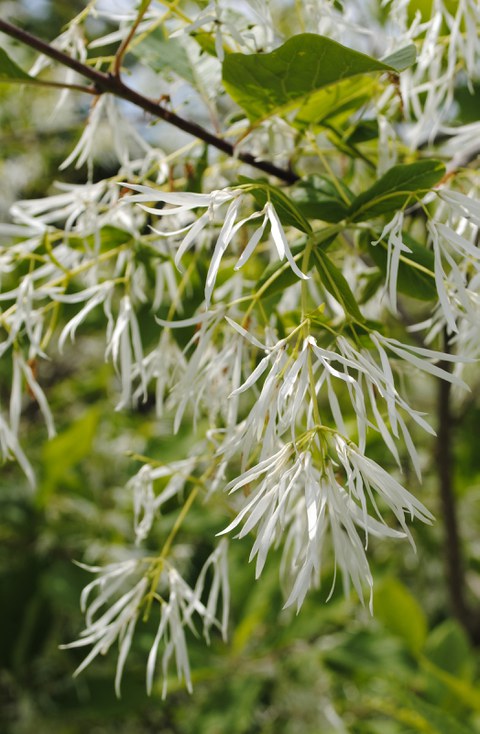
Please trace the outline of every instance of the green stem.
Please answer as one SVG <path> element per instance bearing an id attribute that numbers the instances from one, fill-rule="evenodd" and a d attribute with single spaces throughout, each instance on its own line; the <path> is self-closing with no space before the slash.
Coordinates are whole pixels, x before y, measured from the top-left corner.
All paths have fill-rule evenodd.
<path id="1" fill-rule="evenodd" d="M 120 77 L 121 67 L 123 59 L 139 25 L 148 9 L 152 0 L 142 0 L 137 16 L 125 39 L 123 40 L 114 57 L 113 70 L 114 75 L 118 78 Z"/>

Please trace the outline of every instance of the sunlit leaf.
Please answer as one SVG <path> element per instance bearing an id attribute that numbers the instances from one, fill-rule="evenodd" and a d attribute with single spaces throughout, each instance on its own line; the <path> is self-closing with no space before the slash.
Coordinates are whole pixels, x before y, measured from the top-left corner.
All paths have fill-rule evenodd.
<path id="1" fill-rule="evenodd" d="M 324 87 L 344 80 L 349 77 L 376 72 L 395 72 L 393 66 L 351 49 L 327 37 L 309 33 L 304 33 L 291 38 L 273 52 L 266 54 L 231 54 L 226 57 L 223 66 L 223 82 L 228 93 L 247 113 L 252 122 L 260 120 L 274 113 L 278 114 L 299 105 L 313 93 Z"/>

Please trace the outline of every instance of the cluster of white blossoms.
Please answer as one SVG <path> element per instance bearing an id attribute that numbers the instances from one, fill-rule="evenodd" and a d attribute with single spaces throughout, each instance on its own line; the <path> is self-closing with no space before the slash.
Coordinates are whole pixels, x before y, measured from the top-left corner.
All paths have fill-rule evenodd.
<path id="1" fill-rule="evenodd" d="M 120 643 L 115 681 L 116 694 L 120 695 L 121 677 L 130 648 L 142 605 L 159 602 L 159 620 L 154 640 L 148 657 L 146 683 L 148 693 L 152 693 L 160 641 L 163 645 L 161 665 L 164 680 L 162 693 L 164 698 L 167 691 L 167 675 L 170 659 L 174 657 L 179 677 L 184 679 L 188 690 L 192 691 L 192 686 L 185 631 L 185 627 L 192 629 L 196 617 L 202 621 L 204 637 L 208 643 L 211 627 L 218 627 L 226 640 L 229 603 L 228 573 L 225 542 L 221 542 L 207 560 L 202 569 L 193 588 L 189 586 L 171 563 L 164 557 L 131 559 L 101 567 L 82 566 L 88 571 L 97 574 L 96 578 L 84 588 L 81 598 L 81 609 L 85 612 L 86 626 L 79 639 L 62 647 L 67 648 L 93 646 L 74 674 L 79 674 L 98 654 L 106 654 L 114 642 Z M 213 577 L 209 585 L 208 591 L 204 594 L 209 568 Z M 216 616 L 218 606 L 224 610 L 219 613 L 220 620 Z M 97 595 L 90 600 L 93 591 Z M 206 597 L 205 602 L 201 602 L 202 596 Z"/>
<path id="2" fill-rule="evenodd" d="M 142 619 L 159 621 L 147 664 L 147 688 L 151 692 L 159 656 L 165 696 L 170 661 L 191 690 L 186 633 L 200 620 L 206 641 L 214 628 L 227 637 L 229 598 L 226 536 L 254 536 L 251 554 L 259 577 L 272 548 L 282 547 L 281 574 L 289 605 L 299 610 L 309 590 L 321 586 L 325 568 L 340 572 L 347 594 L 351 585 L 363 601 L 366 590 L 371 608 L 373 581 L 367 557 L 368 539 L 407 539 L 413 544 L 409 520 L 432 521 L 432 514 L 400 481 L 406 459 L 421 479 L 422 458 L 416 448 L 416 431 L 434 432 L 425 414 L 408 399 L 408 376 L 441 378 L 462 389 L 461 366 L 480 355 L 480 281 L 478 185 L 468 171 L 458 186 L 445 183 L 367 232 L 379 232 L 371 245 L 387 248 L 384 290 L 375 301 L 376 321 L 358 320 L 319 278 L 312 259 L 317 232 L 300 234 L 265 187 L 263 200 L 255 198 L 252 183 L 238 183 L 232 170 L 216 157 L 207 168 L 203 185 L 207 193 L 185 190 L 182 151 L 168 155 L 156 145 L 153 133 L 147 143 L 121 105 L 107 94 L 95 101 L 80 140 L 61 168 L 87 166 L 89 181 L 83 185 L 58 184 L 59 193 L 13 205 L 11 223 L 0 226 L 0 235 L 9 243 L 0 249 L 0 359 L 12 361 L 10 404 L 0 407 L 0 452 L 4 459 L 16 458 L 33 486 L 35 474 L 19 441 L 21 412 L 31 398 L 38 404 L 50 437 L 55 425 L 36 366 L 81 337 L 84 324 L 94 313 L 105 325 L 104 355 L 118 377 L 116 410 L 131 409 L 153 396 L 157 416 L 171 419 L 174 433 L 189 425 L 199 438 L 189 456 L 167 463 L 154 456 L 126 485 L 132 496 L 135 545 L 126 561 L 86 569 L 97 575 L 81 596 L 87 627 L 70 647 L 93 646 L 77 671 L 118 643 L 117 692 L 136 626 Z M 413 148 L 438 132 L 439 111 L 450 103 L 459 57 L 472 78 L 478 66 L 471 28 L 480 21 L 476 2 L 461 0 L 454 15 L 441 0 L 433 0 L 431 18 L 408 17 L 408 1 L 394 0 L 386 29 L 390 50 L 413 40 L 419 46 L 419 64 L 400 79 L 407 120 L 397 129 L 387 121 L 389 113 L 400 101 L 391 87 L 371 104 L 380 117 L 379 145 L 400 149 L 407 140 Z M 279 44 L 269 2 L 227 3 L 215 0 L 192 19 L 178 13 L 177 3 L 152 4 L 136 28 L 140 37 L 162 23 L 189 54 L 198 30 L 214 33 L 216 73 L 226 50 L 270 50 Z M 411 248 L 403 233 L 417 211 L 426 217 L 425 238 L 433 254 L 437 304 L 417 330 L 427 329 L 427 347 L 394 338 L 379 322 L 399 316 L 399 272 Z M 188 581 L 189 565 L 175 553 L 175 540 L 183 519 L 196 498 L 228 507 L 229 516 L 196 580 Z M 362 44 L 374 52 L 374 32 L 364 24 L 372 4 L 327 2 L 313 2 L 296 3 L 299 26 L 322 32 L 362 34 Z M 115 177 L 93 183 L 100 130 L 106 125 L 111 134 L 111 149 L 120 167 Z M 158 555 L 146 550 L 157 517 L 175 501 L 181 512 Z M 288 121 L 274 117 L 257 128 L 280 157 L 285 138 L 293 146 L 296 133 Z M 84 60 L 83 16 L 57 40 L 57 46 Z M 119 28 L 90 43 L 90 49 L 125 40 L 137 14 L 109 15 Z M 385 467 L 368 456 L 371 437 L 385 448 Z M 446 330 L 456 350 L 447 353 L 434 349 L 436 337 Z M 214 122 L 219 112 L 210 92 L 203 98 Z M 358 230 L 334 226 L 351 246 Z M 367 272 L 358 251 L 344 256 L 345 276 L 351 256 Z M 331 145 L 319 133 L 318 142 L 333 162 Z M 378 151 L 379 170 L 396 161 Z M 89 13 L 100 20 L 105 12 L 90 3 Z M 448 25 L 452 41 L 446 49 L 443 23 Z M 351 283 L 352 296 L 360 296 L 358 283 Z M 452 138 L 466 129 L 449 128 Z"/>

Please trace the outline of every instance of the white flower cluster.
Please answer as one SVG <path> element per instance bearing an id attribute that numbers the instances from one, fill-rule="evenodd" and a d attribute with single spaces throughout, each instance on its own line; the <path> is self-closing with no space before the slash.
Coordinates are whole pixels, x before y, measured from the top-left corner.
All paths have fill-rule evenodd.
<path id="1" fill-rule="evenodd" d="M 75 648 L 94 645 L 75 672 L 79 674 L 98 654 L 105 654 L 116 641 L 119 646 L 119 650 L 115 681 L 116 694 L 120 695 L 121 678 L 137 623 L 144 621 L 150 616 L 152 604 L 159 608 L 159 622 L 147 663 L 147 692 L 152 693 L 156 665 L 161 643 L 163 648 L 161 663 L 163 678 L 163 698 L 166 694 L 169 664 L 174 657 L 179 679 L 183 678 L 189 691 L 192 687 L 185 632 L 185 626 L 193 630 L 195 616 L 202 620 L 204 637 L 208 642 L 210 629 L 214 626 L 220 630 L 225 639 L 229 605 L 228 572 L 226 554 L 227 542 L 221 542 L 205 563 L 194 587 L 189 586 L 172 565 L 163 559 L 133 559 L 100 567 L 81 566 L 98 576 L 84 588 L 81 598 L 81 606 L 86 618 L 86 626 L 79 639 L 62 647 Z M 210 569 L 213 575 L 205 604 L 201 601 L 205 587 L 207 575 Z M 217 608 L 220 604 L 223 610 L 217 620 Z"/>
<path id="2" fill-rule="evenodd" d="M 117 693 L 136 627 L 157 615 L 158 624 L 147 664 L 147 689 L 152 690 L 159 658 L 165 695 L 170 661 L 191 690 L 187 635 L 199 619 L 207 642 L 212 628 L 227 636 L 229 599 L 226 539 L 222 537 L 193 582 L 190 567 L 175 556 L 174 538 L 196 497 L 226 505 L 233 517 L 218 534 L 254 535 L 251 553 L 259 577 L 273 548 L 282 548 L 281 572 L 289 604 L 299 610 L 309 590 L 321 584 L 327 560 L 334 558 L 334 584 L 340 570 L 346 593 L 352 587 L 363 601 L 366 590 L 371 607 L 373 581 L 366 552 L 370 537 L 413 540 L 408 523 L 415 518 L 429 524 L 433 516 L 398 479 L 369 456 L 369 438 L 375 437 L 400 476 L 406 456 L 420 480 L 422 459 L 416 448 L 416 431 L 434 432 L 423 412 L 406 397 L 405 376 L 441 378 L 460 388 L 462 363 L 480 356 L 480 281 L 478 188 L 443 187 L 416 205 L 426 214 L 425 239 L 432 252 L 438 301 L 431 317 L 415 328 L 428 330 L 427 344 L 446 329 L 456 354 L 399 341 L 380 326 L 384 311 L 376 313 L 377 322 L 358 321 L 314 272 L 312 253 L 324 240 L 297 231 L 269 193 L 253 207 L 252 184 L 236 184 L 218 161 L 211 163 L 205 175 L 210 193 L 185 192 L 181 152 L 169 155 L 145 141 L 114 99 L 104 94 L 93 106 L 82 136 L 61 168 L 87 166 L 88 183 L 60 186 L 60 193 L 14 205 L 11 224 L 0 225 L 0 234 L 14 243 L 0 249 L 1 359 L 11 359 L 11 389 L 8 407 L 0 406 L 0 450 L 4 459 L 15 457 L 33 485 L 33 471 L 19 441 L 21 414 L 28 398 L 38 405 L 50 437 L 55 430 L 39 370 L 56 346 L 61 353 L 79 336 L 86 321 L 94 317 L 105 323 L 104 355 L 118 378 L 117 410 L 129 409 L 153 396 L 157 415 L 171 419 L 174 433 L 188 423 L 201 437 L 190 456 L 165 464 L 148 461 L 130 481 L 136 546 L 128 560 L 86 569 L 98 575 L 81 596 L 87 627 L 70 647 L 92 646 L 77 672 L 118 642 Z M 415 124 L 401 126 L 413 146 L 439 131 L 437 112 L 451 100 L 458 57 L 462 56 L 469 76 L 476 70 L 469 21 L 478 25 L 478 9 L 472 0 L 460 0 L 456 13 L 446 10 L 443 0 L 434 0 L 431 20 L 408 21 L 407 2 L 393 0 L 390 29 L 402 29 L 402 43 L 414 39 L 420 47 L 419 66 L 402 76 L 405 111 Z M 268 2 L 224 3 L 214 0 L 196 18 L 180 20 L 173 2 L 165 18 L 169 31 L 188 48 L 189 35 L 205 28 L 212 32 L 218 60 L 230 49 L 269 50 L 277 44 Z M 400 315 L 399 276 L 404 259 L 413 252 L 403 236 L 413 210 L 397 211 L 372 244 L 387 243 L 385 294 L 390 317 Z M 362 32 L 367 47 L 375 35 L 361 20 L 372 4 L 353 4 L 342 15 L 332 0 L 316 3 L 304 1 L 302 18 L 315 19 L 319 30 Z M 111 132 L 111 147 L 120 168 L 115 178 L 92 182 L 100 132 L 106 126 Z M 176 501 L 182 510 L 159 554 L 152 558 L 145 549 L 158 516 Z M 262 130 L 272 136 L 276 155 L 297 136 L 288 122 L 272 119 Z M 90 44 L 93 48 L 125 39 L 136 14 L 113 14 L 119 28 Z M 85 47 L 75 23 L 58 40 L 58 46 L 84 59 Z M 398 148 L 397 129 L 382 118 L 379 146 Z M 138 26 L 139 35 L 156 27 L 163 15 L 152 5 Z M 378 152 L 379 169 L 393 163 L 389 150 Z M 444 22 L 451 33 L 451 45 L 445 50 Z M 379 106 L 385 115 L 391 95 L 389 91 Z M 346 224 L 345 240 L 354 246 L 354 237 Z M 237 27 L 238 15 L 250 22 Z M 66 319 L 64 306 L 76 311 Z"/>

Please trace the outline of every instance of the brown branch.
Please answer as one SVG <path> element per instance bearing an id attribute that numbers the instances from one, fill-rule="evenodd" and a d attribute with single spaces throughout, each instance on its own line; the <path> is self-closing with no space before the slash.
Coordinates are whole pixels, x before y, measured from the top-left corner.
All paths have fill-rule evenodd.
<path id="1" fill-rule="evenodd" d="M 453 444 L 454 437 L 453 420 L 451 405 L 451 383 L 444 380 L 438 380 L 438 397 L 437 408 L 438 422 L 436 448 L 436 455 L 440 498 L 441 512 L 444 528 L 444 546 L 446 579 L 450 606 L 453 615 L 462 625 L 472 638 L 476 636 L 472 625 L 472 621 L 466 600 L 465 587 L 465 575 L 458 521 L 454 485 L 454 467 Z M 447 371 L 451 371 L 451 364 L 445 361 L 439 363 L 439 367 Z M 448 336 L 444 333 L 444 351 L 449 354 Z"/>
<path id="2" fill-rule="evenodd" d="M 135 91 L 123 83 L 121 79 L 112 74 L 99 71 L 69 56 L 62 51 L 54 48 L 50 44 L 6 21 L 0 19 L 0 31 L 67 67 L 72 69 L 92 82 L 99 94 L 108 93 L 127 101 L 174 126 L 214 147 L 229 156 L 237 159 L 269 175 L 274 176 L 285 183 L 292 184 L 299 180 L 299 176 L 289 170 L 280 168 L 269 162 L 256 160 L 250 153 L 236 153 L 234 145 L 215 135 L 199 125 L 179 116 L 152 100 Z"/>

